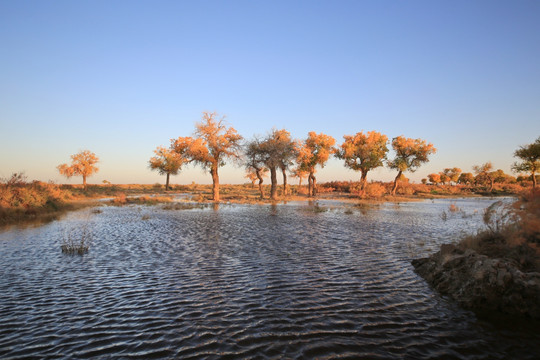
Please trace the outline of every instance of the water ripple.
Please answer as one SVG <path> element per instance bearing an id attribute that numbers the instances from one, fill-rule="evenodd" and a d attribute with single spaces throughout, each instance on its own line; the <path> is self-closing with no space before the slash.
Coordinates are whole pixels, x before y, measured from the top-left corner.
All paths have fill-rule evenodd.
<path id="1" fill-rule="evenodd" d="M 154 207 L 103 207 L 100 214 L 83 211 L 71 214 L 62 220 L 39 228 L 13 228 L 0 233 L 0 358 L 12 359 L 32 357 L 79 358 L 150 358 L 271 359 L 291 358 L 306 359 L 360 358 L 379 359 L 457 358 L 461 359 L 506 358 L 537 358 L 540 353 L 540 336 L 535 331 L 502 331 L 489 324 L 479 322 L 474 315 L 439 297 L 414 272 L 409 262 L 411 258 L 426 255 L 441 243 L 455 237 L 465 228 L 475 231 L 481 221 L 474 211 L 490 204 L 481 200 L 461 200 L 457 205 L 472 216 L 452 216 L 443 222 L 439 214 L 449 206 L 449 200 L 431 202 L 384 205 L 347 214 L 332 202 L 325 212 L 315 211 L 304 203 L 276 207 L 244 205 L 222 206 L 219 210 L 205 209 L 170 211 Z M 84 229 L 92 234 L 93 242 L 89 253 L 83 256 L 66 256 L 60 252 L 60 244 L 67 231 L 76 234 Z"/>

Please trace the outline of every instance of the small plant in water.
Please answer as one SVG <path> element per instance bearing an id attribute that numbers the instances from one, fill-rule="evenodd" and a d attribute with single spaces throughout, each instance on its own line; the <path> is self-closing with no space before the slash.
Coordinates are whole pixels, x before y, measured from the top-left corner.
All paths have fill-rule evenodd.
<path id="1" fill-rule="evenodd" d="M 91 234 L 88 229 L 86 223 L 81 229 L 81 233 L 77 233 L 76 229 L 72 229 L 65 232 L 63 240 L 61 246 L 62 253 L 74 255 L 82 255 L 88 252 L 91 242 L 92 238 Z"/>
<path id="2" fill-rule="evenodd" d="M 442 215 L 441 213 L 441 218 L 443 221 L 447 221 L 448 217 L 447 213 L 445 213 L 447 212 L 443 210 Z"/>

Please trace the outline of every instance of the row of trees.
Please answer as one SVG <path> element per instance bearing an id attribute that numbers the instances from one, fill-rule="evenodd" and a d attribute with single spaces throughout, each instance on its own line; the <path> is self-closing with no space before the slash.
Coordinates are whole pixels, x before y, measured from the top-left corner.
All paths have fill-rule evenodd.
<path id="1" fill-rule="evenodd" d="M 489 186 L 489 191 L 492 191 L 495 182 L 499 182 L 500 183 L 512 181 L 512 177 L 506 174 L 500 169 L 493 171 L 493 166 L 491 162 L 484 163 L 486 164 L 472 166 L 474 174 L 470 172 L 464 172 L 459 168 L 456 167 L 452 168 L 445 168 L 442 172 L 429 174 L 427 179 L 422 179 L 422 183 L 426 183 L 428 179 L 430 183 L 436 185 L 440 184 L 444 185 L 448 184 L 450 185 L 454 184 L 471 185 L 475 184 L 478 185 L 485 185 Z"/>
<path id="2" fill-rule="evenodd" d="M 226 159 L 232 159 L 244 165 L 251 179 L 259 182 L 260 197 L 264 199 L 263 180 L 264 174 L 269 172 L 271 181 L 270 198 L 276 201 L 278 185 L 277 174 L 280 170 L 283 177 L 283 192 L 287 195 L 287 172 L 299 177 L 308 177 L 308 196 L 317 195 L 316 171 L 318 167 L 322 168 L 333 155 L 343 160 L 348 168 L 361 172 L 361 188 L 364 189 L 369 171 L 387 164 L 389 168 L 397 170 L 392 193 L 397 190 L 399 180 L 406 171 L 415 172 L 436 150 L 433 145 L 421 139 L 412 139 L 399 136 L 392 140 L 391 145 L 397 155 L 392 159 L 386 159 L 389 151 L 387 136 L 375 131 L 344 136 L 344 142 L 335 148 L 336 139 L 323 133 L 309 132 L 305 140 L 294 140 L 288 131 L 274 129 L 264 138 L 255 138 L 242 144 L 243 138 L 231 127 L 225 124 L 224 118 L 219 119 L 216 113 L 203 112 L 202 121 L 196 124 L 196 129 L 193 137 L 180 137 L 172 140 L 169 148 L 159 147 L 154 151 L 156 155 L 149 160 L 150 167 L 167 176 L 166 188 L 168 189 L 170 175 L 177 175 L 185 163 L 196 162 L 211 173 L 213 184 L 213 200 L 219 202 L 219 167 L 225 165 Z"/>
<path id="3" fill-rule="evenodd" d="M 391 193 L 395 194 L 400 180 L 405 172 L 414 172 L 436 152 L 434 146 L 424 140 L 407 138 L 400 136 L 393 138 L 390 144 L 396 153 L 394 159 L 387 159 L 389 142 L 387 136 L 375 131 L 344 136 L 344 142 L 335 148 L 335 138 L 328 135 L 310 132 L 305 140 L 292 139 L 290 133 L 284 129 L 274 129 L 263 138 L 255 137 L 251 140 L 243 143 L 243 137 L 233 128 L 226 124 L 223 117 L 219 119 L 216 113 L 204 112 L 201 121 L 195 124 L 195 131 L 192 137 L 180 137 L 172 139 L 169 147 L 160 146 L 154 151 L 155 155 L 149 161 L 149 167 L 166 176 L 166 189 L 169 189 L 170 175 L 177 175 L 185 164 L 194 162 L 211 173 L 213 184 L 213 200 L 219 202 L 219 167 L 224 166 L 227 160 L 232 160 L 245 167 L 252 182 L 258 180 L 261 199 L 265 196 L 262 185 L 265 174 L 270 173 L 271 182 L 270 199 L 277 199 L 277 172 L 281 171 L 283 178 L 283 193 L 287 195 L 287 173 L 300 178 L 308 177 L 308 195 L 313 196 L 317 195 L 316 171 L 317 167 L 324 167 L 331 155 L 344 160 L 345 166 L 360 173 L 361 192 L 365 188 L 368 173 L 372 170 L 385 165 L 397 171 Z M 469 173 L 462 173 L 460 168 L 449 168 L 438 174 L 430 174 L 428 177 L 431 183 L 458 183 L 487 182 L 492 185 L 497 177 L 497 172 L 492 172 L 491 162 L 474 167 L 476 177 Z M 99 160 L 94 153 L 86 150 L 71 156 L 72 164 L 61 164 L 57 168 L 61 174 L 67 177 L 82 176 L 85 190 L 87 178 L 98 171 L 97 164 Z M 534 143 L 520 147 L 513 155 L 521 160 L 513 164 L 512 169 L 517 172 L 529 172 L 536 187 L 536 173 L 540 167 L 540 136 Z"/>

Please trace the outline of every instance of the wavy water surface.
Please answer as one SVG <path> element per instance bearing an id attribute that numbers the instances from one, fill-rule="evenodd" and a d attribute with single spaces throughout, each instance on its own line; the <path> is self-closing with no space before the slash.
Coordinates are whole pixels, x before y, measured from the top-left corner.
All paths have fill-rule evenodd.
<path id="1" fill-rule="evenodd" d="M 335 203 L 271 205 L 223 205 L 218 209 L 165 210 L 159 207 L 101 207 L 99 212 L 88 210 L 70 214 L 63 220 L 36 228 L 13 228 L 0 232 L 0 357 L 6 359 L 33 357 L 84 358 L 193 358 L 270 359 L 293 358 L 311 359 L 344 358 L 389 359 L 461 358 L 468 359 L 538 358 L 540 351 L 540 335 L 530 330 L 504 330 L 478 320 L 475 316 L 434 293 L 414 272 L 409 260 L 432 253 L 438 246 L 480 226 L 480 213 L 491 201 L 464 199 L 431 201 L 357 208 Z M 61 254 L 60 245 L 68 236 L 76 236 L 91 235 L 92 241 L 89 253 L 83 256 Z M 450 203 L 454 203 L 463 211 L 452 213 L 448 211 Z"/>

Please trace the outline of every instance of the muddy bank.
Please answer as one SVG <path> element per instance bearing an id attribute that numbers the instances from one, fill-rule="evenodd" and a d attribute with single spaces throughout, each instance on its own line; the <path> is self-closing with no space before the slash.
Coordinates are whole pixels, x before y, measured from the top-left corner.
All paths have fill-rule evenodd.
<path id="1" fill-rule="evenodd" d="M 436 290 L 443 295 L 448 296 L 465 308 L 483 313 L 496 312 L 505 314 L 522 316 L 536 319 L 540 319 L 540 273 L 533 271 L 523 271 L 516 260 L 504 258 L 492 258 L 478 253 L 470 249 L 464 250 L 452 245 L 442 245 L 440 251 L 427 258 L 417 259 L 412 261 L 415 271 L 421 276 Z"/>

